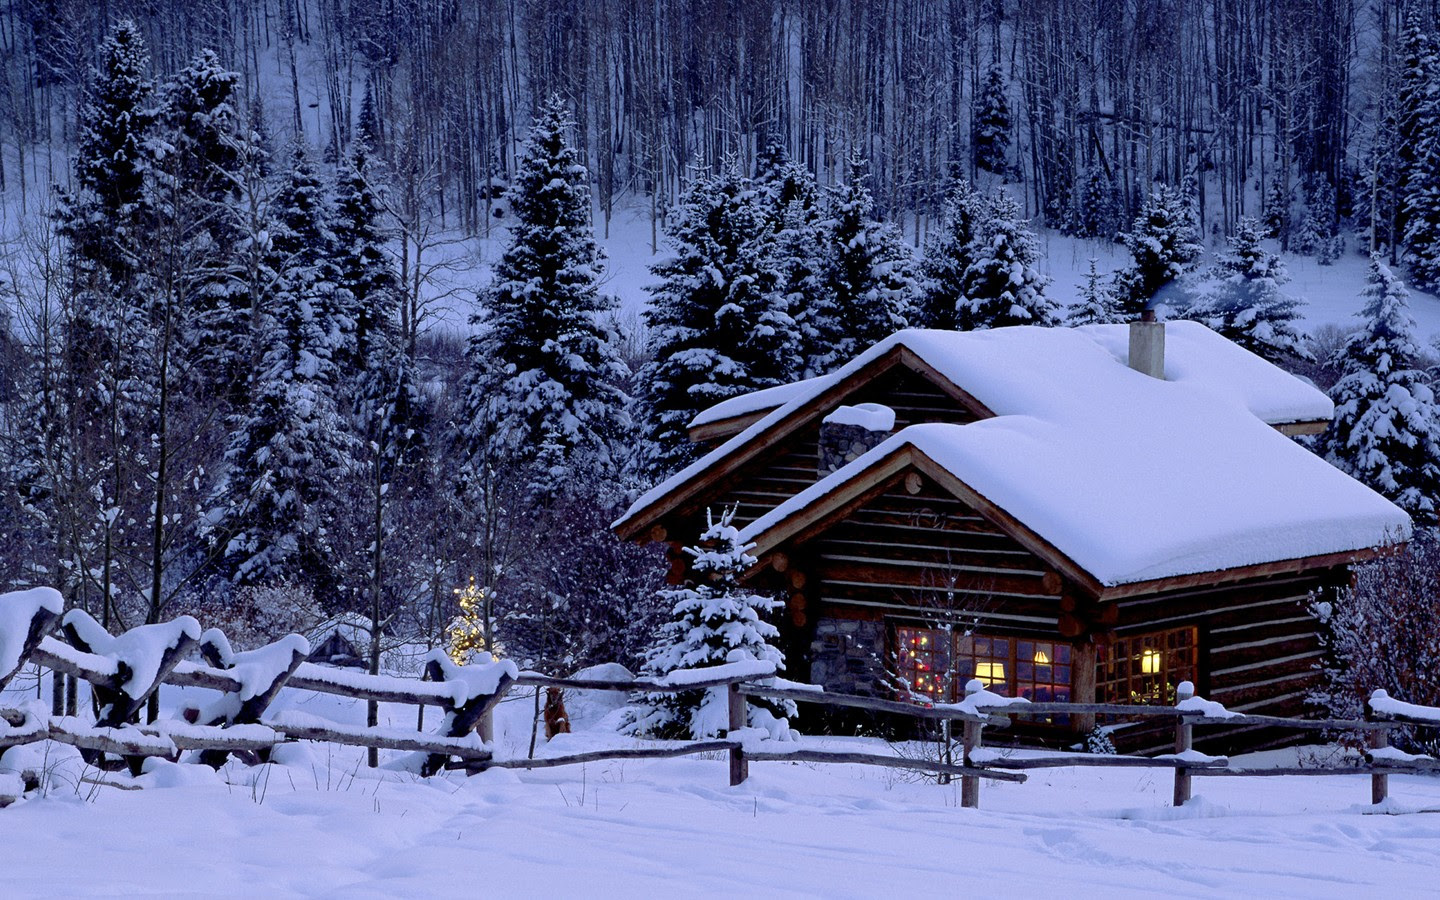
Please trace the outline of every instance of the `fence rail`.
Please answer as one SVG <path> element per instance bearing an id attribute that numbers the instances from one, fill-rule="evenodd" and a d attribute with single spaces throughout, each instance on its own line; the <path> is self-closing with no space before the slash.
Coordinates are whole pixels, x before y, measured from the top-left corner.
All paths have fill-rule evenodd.
<path id="1" fill-rule="evenodd" d="M 186 618 L 129 631 L 123 641 L 112 637 L 81 611 L 63 615 L 44 597 L 26 616 L 4 606 L 9 595 L 0 596 L 0 647 L 10 631 L 24 634 L 17 659 L 0 659 L 0 689 L 27 664 L 90 683 L 99 708 L 95 722 L 29 709 L 0 709 L 0 749 L 46 740 L 72 745 L 101 770 L 139 772 L 144 759 L 199 750 L 201 761 L 217 768 L 236 752 L 264 761 L 280 742 L 303 740 L 422 754 L 421 775 L 456 769 L 472 773 L 492 768 L 547 768 L 613 760 L 659 759 L 718 752 L 728 756 L 731 785 L 746 781 L 750 762 L 778 761 L 864 765 L 960 777 L 962 806 L 978 807 L 981 780 L 1025 782 L 1027 770 L 1070 766 L 1173 768 L 1175 803 L 1190 800 L 1192 777 L 1243 777 L 1371 775 L 1373 804 L 1387 800 L 1389 775 L 1440 772 L 1440 761 L 1389 750 L 1389 733 L 1398 728 L 1440 725 L 1440 710 L 1399 704 L 1377 691 L 1364 720 L 1287 718 L 1236 714 L 1192 697 L 1188 683 L 1181 685 L 1176 706 L 1148 707 L 1113 704 L 1028 703 L 987 693 L 978 681 L 971 681 L 961 704 L 929 704 L 829 693 L 815 687 L 778 681 L 772 667 L 743 664 L 622 681 L 554 677 L 518 670 L 508 663 L 461 667 L 437 652 L 427 659 L 424 678 L 404 678 L 336 669 L 307 662 L 308 645 L 296 635 L 248 653 L 233 653 L 219 632 L 199 632 L 198 623 Z M 726 691 L 729 733 L 721 738 L 606 749 L 538 758 L 495 758 L 490 719 L 497 704 L 515 687 L 634 692 Z M 952 759 L 949 740 L 937 760 L 805 747 L 763 740 L 748 725 L 748 698 L 780 700 L 904 716 L 963 725 L 959 761 Z M 1175 753 L 1152 757 L 1071 753 L 1019 756 L 983 746 L 984 728 L 1006 728 L 1013 719 L 1085 713 L 1175 722 Z M 1247 769 L 1193 750 L 1195 727 L 1252 726 L 1365 733 L 1370 746 L 1362 762 L 1311 768 Z M 293 712 L 266 713 L 282 688 L 302 689 L 364 701 L 439 707 L 445 714 L 436 732 L 345 725 Z M 162 684 L 211 689 L 227 696 L 204 721 L 196 709 L 192 719 L 138 723 L 138 714 Z M 0 776 L 0 807 L 24 792 Z M 131 788 L 134 784 L 94 775 L 96 782 Z M 23 782 L 37 782 L 37 773 L 26 773 Z M 185 659 L 197 651 L 204 661 Z"/>

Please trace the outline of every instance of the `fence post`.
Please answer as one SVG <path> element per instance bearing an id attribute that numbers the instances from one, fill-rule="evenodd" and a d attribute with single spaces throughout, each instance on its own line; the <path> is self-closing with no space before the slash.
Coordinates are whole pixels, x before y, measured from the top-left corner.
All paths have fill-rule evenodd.
<path id="1" fill-rule="evenodd" d="M 492 744 L 494 740 L 494 723 L 493 708 L 484 713 L 479 720 L 477 724 L 477 731 L 481 741 L 487 744 Z"/>
<path id="2" fill-rule="evenodd" d="M 982 746 L 982 723 L 967 720 L 964 722 L 962 734 L 963 762 L 967 767 L 971 766 L 971 754 Z M 961 803 L 963 808 L 979 808 L 979 778 L 974 775 L 961 775 Z M 972 679 L 964 686 L 967 699 L 982 690 L 984 686 L 979 679 Z"/>
<path id="3" fill-rule="evenodd" d="M 1378 805 L 1384 803 L 1388 798 L 1388 774 L 1371 774 L 1371 787 L 1372 805 Z M 1370 750 L 1381 749 L 1389 746 L 1389 729 L 1376 728 L 1368 733 L 1368 743 Z M 1367 701 L 1365 705 L 1365 720 L 1372 722 L 1378 722 L 1377 717 Z"/>
<path id="4" fill-rule="evenodd" d="M 1185 766 L 1176 766 L 1174 780 L 1173 805 L 1178 808 L 1184 805 L 1192 797 L 1192 777 Z M 1193 727 L 1185 716 L 1177 716 L 1175 735 L 1175 750 L 1178 755 L 1192 749 L 1193 737 Z M 1176 700 L 1177 704 L 1194 697 L 1194 688 L 1192 682 L 1184 681 L 1177 687 Z"/>
<path id="5" fill-rule="evenodd" d="M 728 712 L 728 735 L 732 735 L 747 726 L 746 699 L 740 692 L 738 683 L 732 683 L 727 686 Z M 729 750 L 729 762 L 730 786 L 741 785 L 748 777 L 748 763 L 740 746 Z"/>

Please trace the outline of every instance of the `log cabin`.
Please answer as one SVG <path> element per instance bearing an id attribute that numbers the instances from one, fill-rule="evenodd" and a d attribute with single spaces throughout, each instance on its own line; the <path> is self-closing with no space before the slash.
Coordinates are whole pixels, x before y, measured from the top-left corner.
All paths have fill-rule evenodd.
<path id="1" fill-rule="evenodd" d="M 1334 409 L 1321 391 L 1194 322 L 1054 328 L 1019 327 L 977 332 L 902 330 L 832 374 L 733 398 L 697 415 L 689 431 L 709 452 L 637 500 L 613 526 L 621 538 L 669 544 L 672 582 L 687 578 L 685 547 L 701 533 L 708 510 L 731 508 L 758 561 L 746 582 L 786 600 L 781 626 L 789 677 L 848 693 L 953 702 L 971 677 L 997 692 L 1041 701 L 1169 704 L 1182 680 L 1234 710 L 1269 715 L 1301 715 L 1323 653 L 1308 601 L 1349 582 L 1349 567 L 1409 538 L 1411 523 L 1404 512 L 1293 440 L 1325 429 Z M 1094 717 L 1075 715 L 1016 731 L 1031 742 L 1063 744 L 1095 726 Z M 1113 734 L 1127 750 L 1159 749 L 1167 740 L 1157 729 L 1136 727 Z M 1284 735 L 1211 733 L 1215 749 L 1266 746 Z"/>

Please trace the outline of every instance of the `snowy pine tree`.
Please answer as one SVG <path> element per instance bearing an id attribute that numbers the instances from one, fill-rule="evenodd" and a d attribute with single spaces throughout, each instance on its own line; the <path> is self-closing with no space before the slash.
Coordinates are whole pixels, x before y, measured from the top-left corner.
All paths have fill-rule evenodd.
<path id="1" fill-rule="evenodd" d="M 1364 294 L 1364 328 L 1352 335 L 1341 352 L 1342 376 L 1329 393 L 1335 404 L 1335 417 L 1321 444 L 1326 455 L 1337 467 L 1374 488 L 1417 517 L 1433 524 L 1440 487 L 1440 431 L 1434 394 L 1424 373 L 1416 367 L 1421 352 L 1414 339 L 1416 325 L 1408 309 L 1408 291 L 1375 254 Z"/>
<path id="2" fill-rule="evenodd" d="M 1080 188 L 1074 196 L 1067 231 L 1079 237 L 1113 240 L 1119 224 L 1120 202 L 1113 180 L 1099 165 L 1092 165 L 1086 169 L 1081 181 Z"/>
<path id="3" fill-rule="evenodd" d="M 264 352 L 253 381 L 249 406 L 235 417 L 226 456 L 229 465 L 214 496 L 211 538 L 222 555 L 222 568 L 235 585 L 299 584 L 322 597 L 337 598 L 343 569 L 335 542 L 334 526 L 342 507 L 342 490 L 355 470 L 355 445 L 338 401 L 337 348 L 344 348 L 350 332 L 338 295 L 333 236 L 320 185 L 303 152 L 297 148 L 288 182 L 276 198 L 271 252 L 278 288 L 262 301 L 258 339 Z"/>
<path id="4" fill-rule="evenodd" d="M 662 628 L 645 667 L 646 673 L 661 678 L 677 670 L 704 668 L 728 663 L 768 662 L 783 670 L 784 654 L 772 643 L 780 636 L 777 628 L 763 617 L 783 605 L 780 601 L 759 596 L 740 584 L 740 576 L 757 562 L 739 542 L 739 530 L 733 523 L 733 510 L 726 510 L 718 520 L 708 515 L 708 526 L 695 547 L 688 548 L 697 584 L 659 592 L 671 608 L 673 618 Z M 634 734 L 671 738 L 703 739 L 720 735 L 728 729 L 727 692 L 722 688 L 645 694 L 638 698 L 628 728 Z M 751 700 L 748 707 L 748 726 L 767 728 L 776 739 L 789 737 L 788 722 L 782 717 L 795 714 L 794 703 Z"/>
<path id="5" fill-rule="evenodd" d="M 599 318 L 615 305 L 599 291 L 603 255 L 596 244 L 590 219 L 590 197 L 586 169 L 565 135 L 571 124 L 566 106 L 557 96 L 546 102 L 531 130 L 509 198 L 514 213 L 510 244 L 495 267 L 494 278 L 481 297 L 486 313 L 472 320 L 477 330 L 468 348 L 469 370 L 461 438 L 472 458 L 480 453 L 479 443 L 493 441 L 501 452 L 528 465 L 536 496 L 552 496 L 567 486 L 577 462 L 605 467 L 611 464 L 611 446 L 627 424 L 624 395 L 617 386 L 624 373 L 609 330 Z"/>
<path id="6" fill-rule="evenodd" d="M 171 146 L 159 168 L 167 201 L 163 211 L 167 226 L 179 233 L 183 244 L 170 254 L 184 278 L 189 321 L 185 339 L 187 355 L 196 365 L 195 380 L 236 408 L 242 402 L 253 356 L 249 292 L 244 273 L 247 250 L 246 208 L 239 202 L 247 147 L 235 105 L 238 74 L 223 68 L 214 52 L 205 49 L 166 85 L 165 141 Z"/>
<path id="7" fill-rule="evenodd" d="M 1007 168 L 1010 142 L 1011 116 L 1004 77 L 1000 66 L 996 64 L 988 68 L 975 100 L 972 115 L 971 141 L 974 163 L 977 169 L 1003 175 Z"/>
<path id="8" fill-rule="evenodd" d="M 990 204 L 965 179 L 957 179 L 948 189 L 940 225 L 929 237 L 919 268 L 919 283 L 912 324 L 922 328 L 957 329 L 959 320 L 959 305 L 965 294 L 967 273 L 975 259 L 977 236 L 984 232 L 990 211 Z"/>
<path id="9" fill-rule="evenodd" d="M 1417 285 L 1434 284 L 1440 269 L 1440 205 L 1434 192 L 1440 153 L 1440 51 L 1425 27 L 1419 11 L 1412 9 L 1407 16 L 1400 42 L 1400 67 L 1397 102 L 1397 172 L 1399 176 L 1396 230 L 1404 249 L 1403 257 Z"/>
<path id="10" fill-rule="evenodd" d="M 1071 308 L 1066 321 L 1068 325 L 1077 326 L 1096 324 L 1114 324 L 1124 322 L 1125 316 L 1109 286 L 1105 284 L 1102 274 L 1098 271 L 1096 258 L 1091 257 L 1088 262 L 1085 284 L 1081 289 L 1080 302 Z"/>
<path id="11" fill-rule="evenodd" d="M 808 307 L 797 312 L 805 346 L 805 375 L 817 375 L 833 370 L 876 342 L 905 327 L 914 288 L 914 258 L 895 226 L 874 219 L 874 201 L 867 186 L 863 159 L 853 152 L 847 164 L 847 180 L 829 190 L 827 216 L 820 224 L 820 239 L 825 256 L 816 278 L 816 291 Z"/>
<path id="12" fill-rule="evenodd" d="M 774 258 L 775 233 L 765 217 L 767 211 L 749 182 L 731 167 L 715 176 L 696 178 L 667 234 L 672 256 L 650 267 L 660 281 L 651 287 L 652 303 L 645 316 L 650 327 L 654 359 L 640 374 L 647 407 L 655 473 L 668 474 L 695 457 L 700 449 L 688 439 L 686 426 L 696 413 L 722 400 L 761 388 L 789 382 L 794 378 L 798 337 Z"/>
<path id="13" fill-rule="evenodd" d="M 973 261 L 965 272 L 963 293 L 958 310 L 958 326 L 962 331 L 1018 325 L 1054 326 L 1058 321 L 1058 307 L 1044 292 L 1051 280 L 1038 271 L 1039 249 L 1036 237 L 1022 217 L 1019 204 L 1007 194 L 999 193 L 990 201 L 988 214 L 972 249 Z"/>
<path id="14" fill-rule="evenodd" d="M 1115 281 L 1117 299 L 1127 318 L 1135 318 L 1153 301 L 1161 290 L 1192 269 L 1203 250 L 1197 233 L 1194 212 L 1189 199 L 1180 191 L 1163 184 L 1156 184 L 1129 231 L 1121 236 L 1133 258 L 1132 265 L 1118 272 Z"/>
<path id="15" fill-rule="evenodd" d="M 66 245 L 68 314 L 57 323 L 63 334 L 60 390 L 50 411 L 64 415 L 63 432 L 50 433 L 64 443 L 46 448 L 55 497 L 68 497 L 61 512 L 71 564 L 81 564 L 82 597 L 100 593 L 102 623 L 108 624 L 118 598 L 122 555 L 140 556 L 145 534 L 157 394 L 157 293 L 146 275 L 153 242 L 156 157 L 163 150 L 155 139 L 159 109 L 148 72 L 150 59 L 137 26 L 127 20 L 118 23 L 105 39 L 83 101 L 73 178 L 74 193 L 61 192 L 57 231 Z M 63 459 L 65 471 L 54 468 Z"/>
<path id="16" fill-rule="evenodd" d="M 1280 258 L 1262 245 L 1260 222 L 1242 217 L 1235 233 L 1228 240 L 1228 251 L 1220 256 L 1212 276 L 1215 282 L 1205 294 L 1185 312 L 1185 317 L 1205 324 L 1213 330 L 1260 356 L 1275 361 L 1288 357 L 1310 358 L 1304 338 L 1297 329 L 1300 301 L 1279 292 L 1279 288 L 1290 279 Z"/>

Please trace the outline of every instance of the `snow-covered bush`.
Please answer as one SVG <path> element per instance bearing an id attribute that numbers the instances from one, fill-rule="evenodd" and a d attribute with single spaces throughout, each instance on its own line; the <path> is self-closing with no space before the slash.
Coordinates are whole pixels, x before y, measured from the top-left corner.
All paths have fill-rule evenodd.
<path id="1" fill-rule="evenodd" d="M 1086 733 L 1084 743 L 1085 752 L 1100 755 L 1117 755 L 1117 750 L 1109 731 L 1097 726 Z"/>
<path id="2" fill-rule="evenodd" d="M 733 523 L 733 510 L 727 510 L 717 519 L 707 516 L 709 526 L 696 546 L 685 549 L 693 558 L 692 569 L 698 583 L 659 592 L 672 605 L 673 619 L 663 626 L 645 667 L 646 674 L 663 678 L 675 671 L 751 661 L 773 663 L 778 670 L 784 667 L 783 653 L 771 643 L 780 635 L 777 628 L 762 617 L 782 603 L 756 594 L 740 584 L 740 576 L 757 561 L 739 541 L 739 530 Z M 625 729 L 635 734 L 668 738 L 687 737 L 698 739 L 720 735 L 728 729 L 728 705 L 724 687 L 689 691 L 647 693 L 639 696 Z M 749 699 L 748 725 L 765 729 L 778 739 L 790 735 L 785 716 L 794 715 L 794 703 Z"/>
<path id="3" fill-rule="evenodd" d="M 1363 714 L 1365 700 L 1375 689 L 1383 689 L 1396 699 L 1429 706 L 1440 706 L 1440 541 L 1431 530 L 1418 530 L 1410 543 L 1356 568 L 1353 587 L 1339 590 L 1333 598 L 1318 597 L 1310 608 L 1319 621 L 1326 654 L 1321 683 L 1310 699 L 1335 717 L 1358 718 Z M 1392 732 L 1392 740 L 1402 748 L 1440 754 L 1440 737 L 1432 728 L 1417 732 Z"/>

